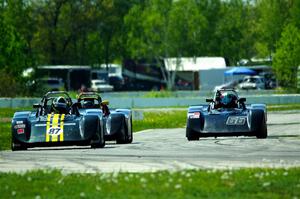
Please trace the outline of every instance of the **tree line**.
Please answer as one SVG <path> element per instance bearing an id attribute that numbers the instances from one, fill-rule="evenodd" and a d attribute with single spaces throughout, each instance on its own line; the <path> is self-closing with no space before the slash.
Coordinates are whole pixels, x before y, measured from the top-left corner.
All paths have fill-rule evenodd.
<path id="1" fill-rule="evenodd" d="M 120 62 L 127 58 L 143 58 L 158 59 L 164 57 L 182 57 L 221 56 L 226 58 L 230 65 L 236 65 L 240 59 L 250 59 L 254 57 L 273 57 L 272 66 L 280 85 L 285 88 L 296 89 L 296 72 L 300 62 L 300 0 L 0 0 L 0 96 L 12 95 L 3 85 L 17 89 L 24 90 L 24 84 L 20 74 L 26 68 L 41 65 L 50 65 L 63 64 L 96 66 L 102 63 Z"/>

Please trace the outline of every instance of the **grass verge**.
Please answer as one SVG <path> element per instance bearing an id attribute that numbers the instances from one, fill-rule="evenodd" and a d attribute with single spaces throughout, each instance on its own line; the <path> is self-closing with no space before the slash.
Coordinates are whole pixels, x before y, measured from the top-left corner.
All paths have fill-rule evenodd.
<path id="1" fill-rule="evenodd" d="M 43 170 L 27 172 L 23 174 L 9 173 L 0 173 L 0 198 L 173 198 L 171 199 L 180 198 L 296 198 L 300 197 L 300 183 L 299 179 L 300 173 L 300 168 L 280 169 L 270 169 L 259 168 L 255 169 L 225 170 L 186 170 L 174 172 L 163 171 L 151 173 L 121 173 L 73 174 L 63 174 L 58 170 L 50 171 Z"/>
<path id="2" fill-rule="evenodd" d="M 268 111 L 287 111 L 296 110 L 300 110 L 300 104 L 285 104 L 281 105 L 268 105 L 267 108 Z"/>
<path id="3" fill-rule="evenodd" d="M 186 110 L 178 110 L 174 111 L 169 111 L 163 112 L 165 111 L 151 112 L 143 112 L 144 118 L 143 120 L 134 120 L 133 123 L 133 128 L 135 132 L 138 131 L 147 129 L 164 128 L 180 128 L 185 126 L 186 122 L 186 114 L 187 114 Z"/>
<path id="4" fill-rule="evenodd" d="M 6 123 L 0 122 L 0 150 L 6 150 L 10 149 L 11 141 L 11 123 L 5 122 Z"/>

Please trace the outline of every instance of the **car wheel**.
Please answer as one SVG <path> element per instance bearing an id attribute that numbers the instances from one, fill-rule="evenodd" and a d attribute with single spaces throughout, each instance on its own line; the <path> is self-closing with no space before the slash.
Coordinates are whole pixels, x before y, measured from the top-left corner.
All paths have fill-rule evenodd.
<path id="1" fill-rule="evenodd" d="M 116 139 L 116 143 L 119 144 L 126 144 L 128 139 L 127 132 L 127 127 L 126 127 L 124 119 L 123 122 L 122 126 L 121 127 L 118 135 Z"/>
<path id="2" fill-rule="evenodd" d="M 191 129 L 187 127 L 186 130 L 186 136 L 188 141 L 192 141 L 199 140 L 200 137 L 198 133 L 197 133 Z"/>
<path id="3" fill-rule="evenodd" d="M 267 127 L 265 119 L 265 116 L 263 115 L 262 123 L 260 127 L 257 131 L 256 133 L 256 137 L 259 139 L 263 139 L 267 138 Z"/>
<path id="4" fill-rule="evenodd" d="M 11 150 L 14 151 L 27 150 L 27 147 L 18 142 L 13 138 L 12 137 L 11 146 Z"/>
<path id="5" fill-rule="evenodd" d="M 98 122 L 98 124 L 96 140 L 92 140 L 91 147 L 92 148 L 103 148 L 105 145 L 104 132 L 102 128 L 101 127 L 100 122 Z"/>
<path id="6" fill-rule="evenodd" d="M 128 125 L 131 125 L 129 126 L 131 127 L 127 126 L 127 139 L 126 143 L 132 143 L 133 139 L 133 135 L 132 124 L 132 117 L 130 117 L 130 121 L 128 121 Z"/>

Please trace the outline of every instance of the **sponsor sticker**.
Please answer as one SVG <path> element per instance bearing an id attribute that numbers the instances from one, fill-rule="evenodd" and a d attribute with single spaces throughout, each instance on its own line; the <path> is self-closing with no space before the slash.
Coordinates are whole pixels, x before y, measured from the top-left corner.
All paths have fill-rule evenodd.
<path id="1" fill-rule="evenodd" d="M 244 116 L 231 116 L 227 118 L 226 125 L 244 125 L 246 121 L 247 118 Z"/>
<path id="2" fill-rule="evenodd" d="M 24 129 L 17 129 L 17 133 L 20 134 L 24 134 Z"/>
<path id="3" fill-rule="evenodd" d="M 200 112 L 196 112 L 189 114 L 189 118 L 194 119 L 200 118 Z"/>
<path id="4" fill-rule="evenodd" d="M 26 127 L 25 124 L 18 124 L 13 127 L 16 129 L 24 129 Z"/>

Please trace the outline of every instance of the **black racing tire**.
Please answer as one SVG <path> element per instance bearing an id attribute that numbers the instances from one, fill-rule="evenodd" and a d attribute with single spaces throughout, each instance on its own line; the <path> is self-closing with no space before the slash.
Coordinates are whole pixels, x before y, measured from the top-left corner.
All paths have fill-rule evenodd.
<path id="1" fill-rule="evenodd" d="M 268 133 L 267 132 L 267 126 L 265 118 L 265 117 L 263 114 L 262 121 L 262 122 L 259 129 L 256 131 L 256 137 L 259 139 L 263 139 L 267 138 Z"/>
<path id="2" fill-rule="evenodd" d="M 130 117 L 130 121 L 128 122 L 130 126 L 130 130 L 129 130 L 127 125 L 127 139 L 126 143 L 129 143 L 127 144 L 132 143 L 133 139 L 133 135 L 132 124 L 132 117 Z"/>
<path id="3" fill-rule="evenodd" d="M 188 141 L 194 141 L 199 140 L 200 137 L 198 133 L 187 127 L 186 130 L 186 136 Z"/>
<path id="4" fill-rule="evenodd" d="M 103 127 L 102 129 L 100 123 L 98 120 L 98 124 L 96 140 L 93 140 L 91 144 L 91 148 L 103 148 L 105 147 L 105 143 L 104 134 Z"/>
<path id="5" fill-rule="evenodd" d="M 11 150 L 14 151 L 27 150 L 27 147 L 23 145 L 19 142 L 17 141 L 13 138 L 12 137 L 11 146 Z"/>
<path id="6" fill-rule="evenodd" d="M 116 143 L 119 144 L 126 144 L 128 139 L 127 136 L 128 138 L 127 133 L 127 128 L 125 124 L 125 117 L 123 121 L 123 122 L 117 137 L 116 139 Z"/>

